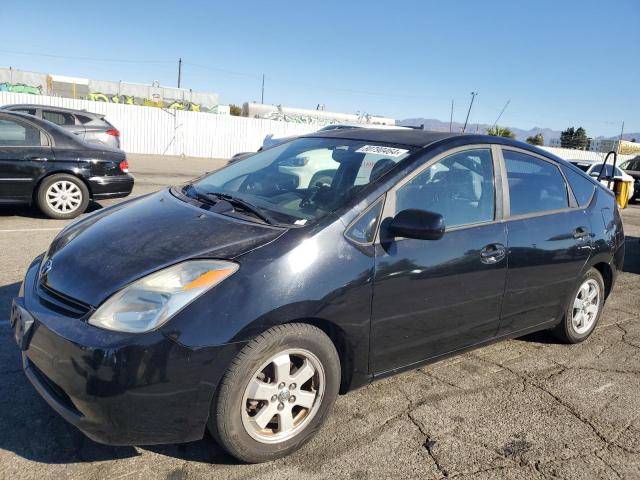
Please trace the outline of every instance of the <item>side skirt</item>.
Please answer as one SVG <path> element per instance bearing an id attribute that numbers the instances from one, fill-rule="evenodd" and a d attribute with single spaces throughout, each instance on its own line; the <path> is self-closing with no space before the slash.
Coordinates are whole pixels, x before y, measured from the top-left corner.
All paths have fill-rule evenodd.
<path id="1" fill-rule="evenodd" d="M 375 381 L 403 372 L 415 369 L 433 363 L 470 351 L 504 340 L 519 337 L 542 330 L 548 329 L 557 325 L 559 321 L 554 319 L 540 324 L 503 335 L 493 337 L 468 346 L 429 358 L 390 370 L 371 375 L 371 380 Z"/>

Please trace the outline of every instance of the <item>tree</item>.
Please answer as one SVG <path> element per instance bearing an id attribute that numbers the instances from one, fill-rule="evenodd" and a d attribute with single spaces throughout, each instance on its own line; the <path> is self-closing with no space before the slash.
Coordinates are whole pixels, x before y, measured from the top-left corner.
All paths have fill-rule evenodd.
<path id="1" fill-rule="evenodd" d="M 582 150 L 588 150 L 590 144 L 590 140 L 587 136 L 586 132 L 584 128 L 580 127 L 576 129 L 573 127 L 569 127 L 561 133 L 560 139 L 561 147 L 566 148 Z"/>
<path id="2" fill-rule="evenodd" d="M 242 112 L 242 108 L 237 105 L 231 104 L 229 106 L 230 111 L 230 115 L 235 116 L 241 116 Z"/>
<path id="3" fill-rule="evenodd" d="M 492 128 L 487 129 L 487 134 L 491 136 L 497 136 L 509 138 L 514 139 L 515 135 L 509 128 L 505 127 L 501 127 L 496 125 L 495 127 L 490 127 Z"/>
<path id="4" fill-rule="evenodd" d="M 544 144 L 544 139 L 543 134 L 539 133 L 535 135 L 527 137 L 526 139 L 526 143 L 527 143 L 538 146 L 543 146 Z"/>

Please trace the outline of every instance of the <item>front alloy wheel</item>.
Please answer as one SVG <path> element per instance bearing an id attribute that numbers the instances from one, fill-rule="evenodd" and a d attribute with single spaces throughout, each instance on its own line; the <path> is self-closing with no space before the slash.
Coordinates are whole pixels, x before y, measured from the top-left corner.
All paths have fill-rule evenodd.
<path id="1" fill-rule="evenodd" d="M 238 353 L 221 381 L 214 399 L 208 425 L 210 431 L 221 447 L 240 460 L 252 463 L 264 462 L 285 456 L 299 448 L 317 432 L 330 411 L 339 390 L 341 373 L 339 357 L 333 342 L 323 331 L 312 325 L 301 323 L 291 323 L 273 327 L 253 339 Z"/>
<path id="2" fill-rule="evenodd" d="M 243 399 L 244 409 L 242 413 L 243 424 L 248 434 L 256 440 L 267 443 L 283 442 L 294 436 L 308 424 L 318 412 L 323 396 L 325 380 L 324 370 L 318 358 L 312 353 L 306 350 L 289 349 L 277 354 L 260 367 L 246 387 Z"/>

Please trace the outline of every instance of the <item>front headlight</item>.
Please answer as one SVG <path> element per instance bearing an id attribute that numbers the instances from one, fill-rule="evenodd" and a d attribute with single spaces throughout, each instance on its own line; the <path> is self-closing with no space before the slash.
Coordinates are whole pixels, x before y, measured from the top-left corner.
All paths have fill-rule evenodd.
<path id="1" fill-rule="evenodd" d="M 191 260 L 163 269 L 138 280 L 115 294 L 100 306 L 87 322 L 92 325 L 109 330 L 138 333 L 149 331 L 162 325 L 181 309 L 201 295 L 237 271 L 238 265 L 232 262 L 215 260 Z"/>

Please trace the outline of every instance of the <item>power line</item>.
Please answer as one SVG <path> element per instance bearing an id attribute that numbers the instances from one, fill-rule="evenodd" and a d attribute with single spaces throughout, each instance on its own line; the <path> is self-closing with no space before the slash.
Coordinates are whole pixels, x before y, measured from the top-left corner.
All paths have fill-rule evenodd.
<path id="1" fill-rule="evenodd" d="M 388 92 L 380 92 L 352 89 L 323 85 L 292 81 L 275 78 L 270 76 L 270 82 L 279 84 L 300 86 L 313 89 L 330 91 L 374 96 L 391 97 L 421 99 L 443 99 L 446 97 L 436 96 L 412 95 L 402 94 L 396 94 Z M 225 73 L 252 78 L 260 80 L 262 75 L 257 73 L 240 72 L 217 67 L 212 67 L 185 61 L 184 64 L 198 67 L 203 69 Z"/>
<path id="2" fill-rule="evenodd" d="M 99 62 L 129 63 L 173 63 L 173 60 L 159 60 L 129 59 L 100 58 L 92 57 L 84 57 L 60 55 L 41 53 L 33 52 L 15 51 L 0 49 L 0 53 L 23 55 L 32 56 L 37 56 L 53 58 Z"/>

